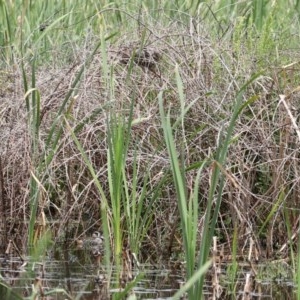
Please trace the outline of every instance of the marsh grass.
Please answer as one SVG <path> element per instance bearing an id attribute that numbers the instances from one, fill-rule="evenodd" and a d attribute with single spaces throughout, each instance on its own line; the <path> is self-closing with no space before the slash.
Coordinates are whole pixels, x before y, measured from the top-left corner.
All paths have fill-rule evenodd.
<path id="1" fill-rule="evenodd" d="M 93 2 L 68 1 L 0 2 L 1 101 L 1 151 L 5 186 L 1 192 L 4 196 L 8 235 L 23 246 L 23 251 L 31 254 L 35 260 L 63 238 L 70 246 L 78 236 L 89 236 L 96 229 L 104 234 L 106 268 L 110 270 L 113 262 L 123 267 L 124 253 L 134 253 L 140 261 L 169 264 L 171 258 L 185 261 L 187 282 L 174 298 L 188 292 L 189 299 L 200 299 L 207 269 L 213 235 L 218 235 L 220 244 L 233 255 L 229 290 L 233 291 L 236 277 L 236 257 L 247 253 L 248 232 L 253 237 L 262 257 L 273 258 L 276 253 L 291 258 L 296 269 L 295 233 L 298 227 L 299 141 L 297 93 L 299 89 L 298 53 L 299 35 L 298 12 L 299 2 L 269 1 L 228 2 L 224 0 L 211 3 L 197 1 L 177 3 L 149 1 L 124 3 L 103 1 L 101 7 Z M 142 54 L 151 60 L 151 53 L 159 53 L 155 60 L 141 63 Z M 289 243 L 288 251 L 277 251 Z M 21 234 L 13 234 L 17 228 Z"/>
<path id="2" fill-rule="evenodd" d="M 112 112 L 109 120 L 107 140 L 108 138 L 108 178 L 111 204 L 113 233 L 115 252 L 115 257 L 117 265 L 119 265 L 121 257 L 123 240 L 121 231 L 122 227 L 121 223 L 121 219 L 124 214 L 122 207 L 124 207 L 124 177 L 127 154 L 128 144 L 130 141 L 130 135 L 131 117 L 126 123 L 123 118 L 124 117 L 116 116 Z"/>

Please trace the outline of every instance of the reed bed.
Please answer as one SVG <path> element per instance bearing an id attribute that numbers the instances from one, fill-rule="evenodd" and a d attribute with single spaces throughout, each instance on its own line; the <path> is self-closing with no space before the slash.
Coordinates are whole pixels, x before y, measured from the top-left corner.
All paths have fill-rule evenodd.
<path id="1" fill-rule="evenodd" d="M 238 266 L 237 257 L 248 257 L 248 261 L 272 260 L 276 257 L 289 258 L 297 280 L 299 201 L 299 85 L 299 1 L 264 1 L 249 1 L 234 3 L 225 0 L 216 2 L 190 1 L 174 4 L 151 1 L 120 3 L 103 2 L 101 6 L 89 0 L 84 5 L 79 1 L 34 1 L 1 3 L 0 74 L 1 151 L 0 172 L 1 253 L 5 253 L 9 240 L 13 240 L 24 254 L 29 254 L 33 263 L 51 249 L 60 251 L 60 243 L 73 247 L 76 240 L 100 230 L 104 238 L 103 260 L 108 271 L 113 264 L 119 266 L 120 278 L 131 270 L 125 260 L 167 265 L 174 261 L 185 261 L 186 283 L 174 297 L 179 299 L 186 291 L 189 299 L 200 299 L 203 295 L 203 284 L 210 265 L 216 271 L 216 238 L 225 255 L 233 255 L 228 273 L 232 284 L 225 289 L 233 291 Z M 250 279 L 248 275 L 244 293 L 249 293 Z M 219 276 L 215 273 L 215 284 L 219 286 Z M 259 254 L 253 257 L 252 248 Z"/>

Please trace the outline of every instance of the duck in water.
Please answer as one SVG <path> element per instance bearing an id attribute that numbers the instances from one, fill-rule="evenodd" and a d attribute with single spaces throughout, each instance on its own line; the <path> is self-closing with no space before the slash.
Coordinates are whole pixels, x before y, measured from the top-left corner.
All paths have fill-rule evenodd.
<path id="1" fill-rule="evenodd" d="M 96 231 L 95 231 L 90 238 L 87 238 L 83 240 L 79 239 L 80 240 L 76 240 L 76 243 L 77 249 L 81 249 L 85 250 L 90 251 L 93 256 L 96 257 L 97 257 L 102 255 L 104 250 L 104 244 L 103 237 L 100 232 Z"/>
<path id="2" fill-rule="evenodd" d="M 96 257 L 101 255 L 103 254 L 104 246 L 103 236 L 97 231 L 96 231 L 92 234 L 92 238 L 90 241 L 90 250 L 93 255 L 94 256 Z"/>

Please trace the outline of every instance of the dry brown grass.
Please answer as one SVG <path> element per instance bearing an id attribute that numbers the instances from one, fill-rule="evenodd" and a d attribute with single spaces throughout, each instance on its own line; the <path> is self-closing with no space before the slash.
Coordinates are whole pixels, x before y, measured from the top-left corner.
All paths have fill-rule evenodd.
<path id="1" fill-rule="evenodd" d="M 91 65 L 83 75 L 81 84 L 74 94 L 75 98 L 68 120 L 73 128 L 99 108 L 104 108 L 76 133 L 95 169 L 105 191 L 108 191 L 107 176 L 107 119 L 109 109 L 128 115 L 130 104 L 134 100 L 134 121 L 127 161 L 127 175 L 130 183 L 135 146 L 137 151 L 139 183 L 143 181 L 146 170 L 150 172 L 149 195 L 158 186 L 169 171 L 169 161 L 160 124 L 157 95 L 164 89 L 165 108 L 170 108 L 174 122 L 181 114 L 180 105 L 174 70 L 178 68 L 183 84 L 187 104 L 195 101 L 184 120 L 185 134 L 177 128 L 174 132 L 178 148 L 184 153 L 186 168 L 213 155 L 222 131 L 228 124 L 236 93 L 250 76 L 260 68 L 245 51 L 237 56 L 230 41 L 212 38 L 203 26 L 198 32 L 195 28 L 173 23 L 172 27 L 159 29 L 159 24 L 148 28 L 149 36 L 142 45 L 139 30 L 129 32 L 107 46 L 109 61 L 113 74 L 109 90 L 103 73 L 101 52 L 95 56 Z M 287 111 L 279 101 L 279 94 L 293 90 L 299 77 L 297 66 L 288 71 L 272 60 L 263 65 L 263 74 L 247 91 L 245 99 L 256 96 L 257 100 L 247 107 L 237 123 L 224 172 L 226 182 L 219 219 L 219 237 L 229 251 L 234 224 L 238 224 L 240 251 L 247 245 L 248 237 L 253 237 L 262 254 L 272 256 L 287 240 L 285 220 L 288 216 L 292 227 L 296 227 L 299 203 L 299 142 Z M 0 133 L 6 228 L 9 238 L 17 238 L 25 246 L 29 211 L 29 179 L 36 166 L 32 159 L 30 141 L 20 65 L 17 61 L 15 66 L 1 72 L 0 100 L 1 126 Z M 51 228 L 58 239 L 66 233 L 72 238 L 101 227 L 98 195 L 86 166 L 67 129 L 65 129 L 53 160 L 40 180 L 43 192 L 39 205 L 38 215 L 44 212 Z M 88 46 L 85 50 L 74 49 L 70 56 L 70 62 L 39 66 L 36 73 L 37 87 L 41 94 L 42 118 L 40 140 L 40 153 L 45 152 L 45 137 L 67 92 L 79 69 L 91 50 Z M 174 188 L 167 176 L 162 186 L 160 197 L 154 204 L 154 216 L 153 223 L 141 250 L 145 260 L 152 256 L 155 260 L 163 254 L 171 255 L 174 249 L 180 249 L 180 232 L 173 230 L 178 219 Z M 202 206 L 198 209 L 204 212 L 209 184 L 210 168 L 206 168 L 201 183 Z M 298 96 L 296 92 L 291 94 L 287 104 L 297 120 L 299 111 Z M 145 53 L 156 53 L 150 65 L 141 62 L 140 55 L 130 63 L 130 54 Z M 192 187 L 196 170 L 186 172 L 187 185 Z M 258 233 L 262 224 L 266 225 L 259 236 Z M 277 203 L 276 213 L 270 214 Z M 124 50 L 128 61 L 124 61 Z M 264 224 L 268 216 L 269 222 Z"/>

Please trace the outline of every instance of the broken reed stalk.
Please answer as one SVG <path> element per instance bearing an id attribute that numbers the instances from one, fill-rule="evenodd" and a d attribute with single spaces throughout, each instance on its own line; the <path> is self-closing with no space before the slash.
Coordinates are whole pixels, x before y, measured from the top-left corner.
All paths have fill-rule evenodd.
<path id="1" fill-rule="evenodd" d="M 255 277 L 257 274 L 257 272 L 253 265 L 252 260 L 253 255 L 254 253 L 254 258 L 256 262 L 258 259 L 257 253 L 257 249 L 256 249 L 254 240 L 251 235 L 250 237 L 250 241 L 248 257 L 247 258 L 251 268 L 251 271 L 246 274 L 245 285 L 244 284 L 243 296 L 242 300 L 250 300 L 251 298 L 252 286 L 252 282 Z"/>
<path id="2" fill-rule="evenodd" d="M 219 278 L 221 273 L 221 258 L 222 257 L 218 256 L 217 243 L 217 238 L 215 235 L 213 238 L 213 256 L 212 261 L 213 277 L 212 281 L 213 293 L 213 298 L 211 299 L 220 299 L 220 297 L 222 293 L 222 287 L 221 287 Z"/>
<path id="3" fill-rule="evenodd" d="M 250 272 L 246 274 L 245 286 L 244 287 L 243 296 L 242 300 L 250 300 L 251 298 L 251 293 L 252 289 L 251 288 L 252 282 L 251 278 L 251 274 Z"/>

